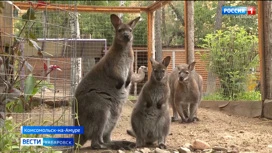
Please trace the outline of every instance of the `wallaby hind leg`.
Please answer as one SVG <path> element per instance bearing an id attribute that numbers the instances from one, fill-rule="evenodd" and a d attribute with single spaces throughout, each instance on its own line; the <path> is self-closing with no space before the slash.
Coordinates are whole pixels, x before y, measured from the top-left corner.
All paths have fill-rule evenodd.
<path id="1" fill-rule="evenodd" d="M 187 119 L 184 114 L 182 105 L 178 104 L 176 104 L 176 108 L 178 112 L 179 116 L 180 114 L 181 119 L 181 123 L 187 122 Z"/>
<path id="2" fill-rule="evenodd" d="M 165 144 L 165 137 L 167 136 L 160 136 L 158 140 L 158 147 L 161 149 L 166 149 L 167 148 Z"/>
<path id="3" fill-rule="evenodd" d="M 178 113 L 176 107 L 174 103 L 174 99 L 170 97 L 170 99 L 169 99 L 173 112 L 173 116 L 171 118 L 172 123 L 173 122 L 178 121 Z"/>
<path id="4" fill-rule="evenodd" d="M 145 143 L 143 139 L 138 137 L 136 137 L 136 146 L 137 148 L 144 147 Z"/>
<path id="5" fill-rule="evenodd" d="M 189 117 L 189 105 L 191 104 L 181 104 L 182 110 L 186 119 L 187 118 Z"/>
<path id="6" fill-rule="evenodd" d="M 187 122 L 190 123 L 190 122 L 194 122 L 195 121 L 195 117 L 197 121 L 198 118 L 196 117 L 195 116 L 197 111 L 198 105 L 197 103 L 194 104 L 190 104 L 190 108 L 189 106 L 190 110 L 190 112 L 189 117 Z"/>
<path id="7" fill-rule="evenodd" d="M 104 130 L 106 125 L 108 121 L 109 116 L 109 112 L 106 108 L 105 110 L 95 110 L 94 114 L 96 114 L 96 116 L 99 116 L 99 120 L 97 117 L 96 119 L 92 125 L 94 126 L 93 129 L 93 131 L 91 139 L 92 140 L 91 144 L 91 148 L 96 149 L 103 149 L 107 148 L 104 144 L 103 136 L 104 134 Z"/>

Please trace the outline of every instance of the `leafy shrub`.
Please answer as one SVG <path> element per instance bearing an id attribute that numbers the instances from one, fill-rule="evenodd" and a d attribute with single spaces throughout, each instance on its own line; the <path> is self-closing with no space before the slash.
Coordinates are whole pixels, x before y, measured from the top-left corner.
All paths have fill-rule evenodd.
<path id="1" fill-rule="evenodd" d="M 257 46 L 258 40 L 257 36 L 250 34 L 242 27 L 232 26 L 234 27 L 228 27 L 227 30 L 219 30 L 212 34 L 208 34 L 203 40 L 205 44 L 201 46 L 210 50 L 209 54 L 201 56 L 203 59 L 208 61 L 207 69 L 211 71 L 218 76 L 222 90 L 222 94 L 224 98 L 231 99 L 236 99 L 239 93 L 243 93 L 245 91 L 247 78 L 251 68 L 254 68 L 258 65 L 259 61 L 257 50 Z"/>

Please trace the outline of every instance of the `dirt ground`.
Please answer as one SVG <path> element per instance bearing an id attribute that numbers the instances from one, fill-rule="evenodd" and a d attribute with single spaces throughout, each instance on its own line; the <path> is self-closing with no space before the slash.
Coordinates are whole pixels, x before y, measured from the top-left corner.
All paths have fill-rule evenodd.
<path id="1" fill-rule="evenodd" d="M 213 147 L 218 146 L 226 148 L 235 147 L 241 152 L 262 153 L 272 153 L 272 147 L 269 151 L 269 145 L 272 145 L 272 120 L 263 119 L 255 118 L 249 118 L 238 116 L 228 115 L 223 112 L 213 110 L 209 109 L 200 108 L 198 114 L 200 121 L 195 123 L 187 124 L 175 123 L 177 122 L 171 124 L 170 134 L 167 138 L 166 144 L 168 148 L 167 150 L 173 151 L 184 145 L 186 143 L 192 143 L 195 139 L 199 139 L 204 141 L 208 143 Z M 136 140 L 130 136 L 126 134 L 126 130 L 130 128 L 130 117 L 133 107 L 133 103 L 127 102 L 123 109 L 122 115 L 115 129 L 112 134 L 112 140 L 126 140 L 135 142 Z M 82 148 L 80 152 L 85 153 L 101 153 L 104 151 L 98 151 L 90 150 Z M 90 142 L 87 142 L 83 147 L 90 146 Z M 113 151 L 111 152 L 115 153 L 118 151 Z M 124 151 L 127 152 L 133 152 L 131 151 Z"/>

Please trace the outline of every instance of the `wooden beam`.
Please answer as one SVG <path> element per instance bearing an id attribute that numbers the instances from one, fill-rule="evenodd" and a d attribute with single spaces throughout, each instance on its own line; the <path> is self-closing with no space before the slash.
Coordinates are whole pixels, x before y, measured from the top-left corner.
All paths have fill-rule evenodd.
<path id="1" fill-rule="evenodd" d="M 158 9 L 167 4 L 171 2 L 171 0 L 167 0 L 169 1 L 157 1 L 149 6 L 148 6 L 147 10 L 148 8 L 148 11 L 153 12 Z"/>
<path id="2" fill-rule="evenodd" d="M 147 18 L 148 22 L 147 20 L 148 24 L 147 22 L 148 26 L 147 31 L 148 33 L 147 38 L 148 36 L 147 41 L 148 41 L 147 44 L 147 51 L 148 67 L 148 78 L 150 78 L 152 70 L 152 66 L 150 60 L 152 56 L 153 44 L 152 46 L 153 38 L 153 11 L 152 13 L 151 11 L 147 13 Z"/>
<path id="3" fill-rule="evenodd" d="M 185 45 L 184 43 L 185 49 L 185 60 L 187 64 L 188 62 L 188 10 L 187 3 L 189 2 L 185 1 L 184 4 L 184 19 L 185 27 L 184 31 L 185 35 L 185 43 L 184 41 Z"/>
<path id="4" fill-rule="evenodd" d="M 137 13 L 146 12 L 148 11 L 148 7 L 128 7 L 114 6 L 116 7 L 108 6 L 95 6 L 85 5 L 71 6 L 73 7 L 63 4 L 50 4 L 46 6 L 40 6 L 36 9 L 45 10 L 58 10 L 58 9 L 70 11 L 87 12 L 92 12 L 111 13 Z M 18 6 L 20 9 L 25 10 L 26 10 L 31 6 L 30 3 L 26 2 L 14 2 L 14 5 Z M 35 4 L 34 5 L 35 7 Z"/>
<path id="5" fill-rule="evenodd" d="M 260 89 L 261 91 L 262 101 L 264 101 L 266 96 L 264 80 L 265 80 L 264 61 L 265 57 L 264 56 L 264 34 L 263 27 L 264 19 L 263 21 L 264 16 L 263 7 L 263 1 L 258 1 L 258 29 L 259 43 L 258 49 L 259 53 L 260 65 L 260 85 L 261 83 Z"/>

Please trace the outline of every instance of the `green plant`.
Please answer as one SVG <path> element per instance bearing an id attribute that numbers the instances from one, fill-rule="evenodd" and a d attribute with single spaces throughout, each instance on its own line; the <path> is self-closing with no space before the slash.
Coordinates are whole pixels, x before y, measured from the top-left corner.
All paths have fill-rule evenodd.
<path id="1" fill-rule="evenodd" d="M 258 64 L 259 60 L 257 50 L 257 46 L 258 40 L 257 36 L 249 34 L 243 27 L 232 26 L 234 27 L 229 27 L 225 31 L 219 30 L 212 34 L 208 34 L 203 40 L 205 44 L 201 46 L 210 50 L 209 54 L 201 57 L 208 62 L 207 68 L 217 75 L 219 77 L 222 90 L 222 94 L 224 98 L 231 99 L 236 99 L 239 93 L 243 93 L 245 91 L 246 87 L 245 87 L 247 75 L 250 71 L 250 68 L 255 68 Z"/>
<path id="2" fill-rule="evenodd" d="M 226 100 L 226 98 L 224 98 L 220 92 L 217 92 L 215 93 L 203 96 L 203 100 L 220 100 L 218 101 L 222 100 Z"/>
<path id="3" fill-rule="evenodd" d="M 260 101 L 261 99 L 261 95 L 260 91 L 250 91 L 248 92 L 243 92 L 238 94 L 236 99 L 239 100 L 245 100 L 256 101 Z"/>
<path id="4" fill-rule="evenodd" d="M 44 153 L 57 153 L 57 151 L 52 150 L 52 147 L 36 146 L 20 146 L 20 139 L 17 139 L 21 137 L 28 138 L 35 138 L 44 137 L 45 135 L 42 136 L 37 134 L 23 135 L 19 132 L 20 126 L 21 126 L 26 122 L 28 122 L 28 120 L 25 120 L 24 122 L 17 124 L 15 124 L 12 118 L 13 117 L 7 117 L 5 121 L 4 126 L 0 128 L 0 152 L 17 152 L 15 151 L 21 152 L 36 153 L 38 149 L 39 150 L 43 150 Z"/>

